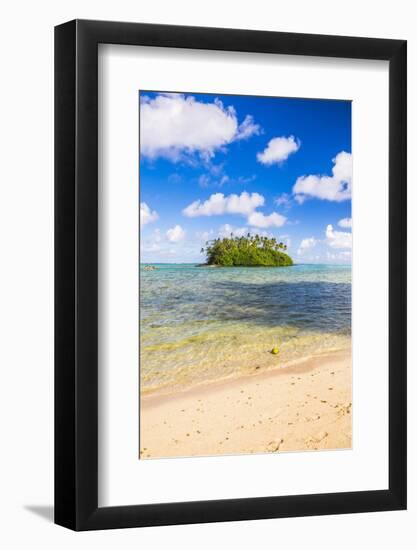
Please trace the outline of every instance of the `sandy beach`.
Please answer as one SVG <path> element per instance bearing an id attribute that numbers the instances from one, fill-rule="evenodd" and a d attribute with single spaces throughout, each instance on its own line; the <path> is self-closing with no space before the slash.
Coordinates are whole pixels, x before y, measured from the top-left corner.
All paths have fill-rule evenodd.
<path id="1" fill-rule="evenodd" d="M 215 382 L 187 390 L 164 395 L 153 394 L 141 397 L 140 424 L 140 459 L 147 459 L 167 457 L 200 456 L 295 451 L 306 451 L 320 449 L 343 449 L 351 447 L 352 435 L 351 427 L 352 387 L 351 353 L 349 349 L 310 357 L 293 365 L 259 373 L 220 382 Z"/>

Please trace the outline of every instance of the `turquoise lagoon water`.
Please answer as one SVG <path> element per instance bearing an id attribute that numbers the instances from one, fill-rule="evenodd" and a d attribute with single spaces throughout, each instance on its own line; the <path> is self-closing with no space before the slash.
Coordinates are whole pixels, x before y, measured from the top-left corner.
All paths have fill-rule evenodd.
<path id="1" fill-rule="evenodd" d="M 179 388 L 252 373 L 278 367 L 307 356 L 349 347 L 351 330 L 351 267 L 338 265 L 299 265 L 281 268 L 213 268 L 199 267 L 194 264 L 155 264 L 156 270 L 140 270 L 140 375 L 142 392 L 173 391 Z M 277 345 L 280 351 L 277 356 L 271 355 L 270 350 Z"/>

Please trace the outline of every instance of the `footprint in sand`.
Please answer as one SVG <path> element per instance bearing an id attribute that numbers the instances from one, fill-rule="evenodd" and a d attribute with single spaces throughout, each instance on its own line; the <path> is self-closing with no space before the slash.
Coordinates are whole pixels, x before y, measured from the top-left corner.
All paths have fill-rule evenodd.
<path id="1" fill-rule="evenodd" d="M 316 446 L 325 439 L 328 435 L 327 431 L 322 431 L 320 432 L 314 436 L 309 437 L 305 440 L 305 444 L 306 444 L 308 448 L 317 448 Z"/>
<path id="2" fill-rule="evenodd" d="M 281 439 L 274 440 L 268 443 L 266 450 L 269 452 L 275 452 L 279 451 L 281 445 L 284 441 L 285 440 L 281 438 Z"/>
<path id="3" fill-rule="evenodd" d="M 349 403 L 341 404 L 339 404 L 338 410 L 337 414 L 339 415 L 337 416 L 345 416 L 346 414 L 350 414 L 351 412 L 352 403 L 350 401 Z"/>
<path id="4" fill-rule="evenodd" d="M 302 419 L 306 422 L 310 422 L 313 421 L 318 420 L 320 419 L 320 415 L 317 414 L 311 417 L 305 417 Z"/>

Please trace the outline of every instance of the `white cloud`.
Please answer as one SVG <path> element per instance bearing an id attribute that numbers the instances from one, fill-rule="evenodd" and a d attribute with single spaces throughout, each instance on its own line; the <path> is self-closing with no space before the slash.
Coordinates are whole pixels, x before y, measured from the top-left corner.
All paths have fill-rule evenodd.
<path id="1" fill-rule="evenodd" d="M 270 140 L 264 151 L 257 154 L 257 159 L 260 163 L 268 165 L 278 164 L 286 160 L 289 156 L 291 154 L 295 153 L 300 147 L 300 142 L 295 140 L 294 136 L 287 137 L 283 136 L 281 137 L 276 137 Z"/>
<path id="2" fill-rule="evenodd" d="M 146 202 L 141 202 L 140 205 L 140 226 L 142 227 L 147 224 L 156 221 L 159 217 L 156 211 L 152 211 L 149 207 Z"/>
<path id="3" fill-rule="evenodd" d="M 342 251 L 337 253 L 333 253 L 328 251 L 326 254 L 326 259 L 329 261 L 343 262 L 344 263 L 351 260 L 352 255 L 350 250 L 348 251 Z"/>
<path id="4" fill-rule="evenodd" d="M 318 241 L 313 237 L 308 237 L 310 238 L 303 238 L 301 242 L 298 250 L 297 253 L 299 256 L 303 254 L 308 250 L 315 247 Z"/>
<path id="5" fill-rule="evenodd" d="M 338 221 L 338 226 L 344 228 L 351 228 L 352 226 L 352 218 L 344 218 Z"/>
<path id="6" fill-rule="evenodd" d="M 293 187 L 293 191 L 295 198 L 301 205 L 307 198 L 312 197 L 332 201 L 340 202 L 351 198 L 352 166 L 352 155 L 343 151 L 342 150 L 333 160 L 332 176 L 320 175 L 310 175 L 299 177 Z"/>
<path id="7" fill-rule="evenodd" d="M 339 253 L 340 257 L 343 258 L 347 259 L 351 259 L 352 253 L 349 249 L 348 251 L 343 251 Z"/>
<path id="8" fill-rule="evenodd" d="M 239 195 L 233 194 L 226 196 L 221 193 L 212 194 L 206 201 L 202 202 L 199 200 L 195 201 L 183 209 L 183 214 L 188 217 L 208 216 L 230 214 L 240 214 L 247 217 L 247 223 L 254 228 L 259 228 L 280 227 L 285 224 L 287 218 L 275 212 L 268 215 L 255 210 L 259 207 L 264 205 L 265 200 L 263 196 L 257 193 L 249 193 L 245 191 Z"/>
<path id="9" fill-rule="evenodd" d="M 213 179 L 210 175 L 206 174 L 201 174 L 198 179 L 198 183 L 201 188 L 216 187 L 221 187 L 230 181 L 229 175 L 225 174 L 221 175 L 218 179 Z"/>
<path id="10" fill-rule="evenodd" d="M 232 234 L 236 237 L 241 237 L 245 235 L 249 232 L 247 227 L 235 227 L 229 224 L 223 224 L 219 229 L 219 237 L 224 238 L 224 237 L 228 237 Z"/>
<path id="11" fill-rule="evenodd" d="M 198 183 L 200 187 L 205 188 L 209 186 L 211 181 L 209 176 L 206 174 L 202 174 L 198 179 Z"/>
<path id="12" fill-rule="evenodd" d="M 141 252 L 159 252 L 161 249 L 160 245 L 150 242 L 152 243 L 143 243 L 141 246 Z"/>
<path id="13" fill-rule="evenodd" d="M 172 237 L 177 238 L 181 235 L 181 231 L 174 226 L 170 230 L 171 241 L 166 231 L 161 232 L 159 229 L 155 229 L 149 234 L 145 236 L 141 236 L 140 243 L 140 254 L 142 263 L 151 262 L 180 261 L 178 262 L 198 262 L 202 259 L 200 251 L 206 241 L 218 235 L 212 228 L 206 232 L 196 232 L 188 235 L 188 232 L 184 231 L 185 238 L 177 241 L 172 240 Z"/>
<path id="14" fill-rule="evenodd" d="M 159 229 L 155 229 L 148 238 L 140 238 L 140 244 L 141 252 L 157 252 L 161 250 L 162 239 L 161 234 Z"/>
<path id="15" fill-rule="evenodd" d="M 248 217 L 248 224 L 254 227 L 263 228 L 276 227 L 280 227 L 286 223 L 286 217 L 274 212 L 269 215 L 266 215 L 261 212 L 256 211 L 251 213 Z"/>
<path id="16" fill-rule="evenodd" d="M 313 237 L 309 237 L 311 238 L 306 238 L 301 241 L 300 248 L 303 249 L 308 249 L 312 248 L 317 244 L 317 240 Z"/>
<path id="17" fill-rule="evenodd" d="M 195 233 L 196 238 L 200 241 L 204 241 L 205 242 L 212 238 L 214 234 L 214 233 L 213 229 L 211 229 L 207 231 L 199 231 Z"/>
<path id="18" fill-rule="evenodd" d="M 173 243 L 179 242 L 185 238 L 185 232 L 181 226 L 177 224 L 176 226 L 167 230 L 166 235 L 169 241 Z"/>
<path id="19" fill-rule="evenodd" d="M 289 209 L 291 205 L 291 195 L 287 193 L 283 193 L 277 197 L 274 201 L 277 206 L 281 206 L 286 209 Z"/>
<path id="20" fill-rule="evenodd" d="M 224 163 L 222 163 L 216 164 L 210 161 L 209 161 L 204 164 L 206 168 L 213 177 L 219 177 L 223 174 L 224 170 Z"/>
<path id="21" fill-rule="evenodd" d="M 155 229 L 153 232 L 152 237 L 155 243 L 160 243 L 162 239 L 161 234 L 159 229 Z"/>
<path id="22" fill-rule="evenodd" d="M 253 118 L 251 115 L 247 115 L 244 120 L 240 125 L 237 132 L 235 139 L 238 140 L 247 139 L 253 135 L 258 135 L 261 130 L 259 125 L 255 123 Z"/>
<path id="23" fill-rule="evenodd" d="M 174 184 L 178 184 L 182 183 L 183 179 L 181 175 L 177 173 L 173 173 L 168 176 L 168 182 Z"/>
<path id="24" fill-rule="evenodd" d="M 234 107 L 225 107 L 221 101 L 217 99 L 212 103 L 204 103 L 199 101 L 194 97 L 181 94 L 160 94 L 153 99 L 146 97 L 142 98 L 140 109 L 140 131 L 141 153 L 151 159 L 161 156 L 176 162 L 185 156 L 196 154 L 206 160 L 212 158 L 216 151 L 220 150 L 235 140 L 246 139 L 252 135 L 260 132 L 260 128 L 253 120 L 252 116 L 247 116 L 240 125 Z"/>
<path id="25" fill-rule="evenodd" d="M 342 232 L 334 230 L 332 225 L 328 224 L 326 230 L 326 241 L 329 246 L 333 248 L 341 249 L 352 248 L 352 234 L 348 232 Z"/>
<path id="26" fill-rule="evenodd" d="M 227 213 L 232 214 L 237 214 L 248 215 L 258 207 L 264 205 L 264 197 L 257 193 L 252 193 L 242 192 L 240 195 L 233 194 L 226 196 L 222 193 L 216 193 L 211 195 L 206 201 L 202 202 L 199 200 L 195 201 L 189 205 L 183 210 L 183 214 L 188 217 L 222 215 Z"/>
<path id="27" fill-rule="evenodd" d="M 252 176 L 240 176 L 235 180 L 235 183 L 245 185 L 252 182 L 256 179 L 257 176 L 254 174 L 250 175 Z"/>

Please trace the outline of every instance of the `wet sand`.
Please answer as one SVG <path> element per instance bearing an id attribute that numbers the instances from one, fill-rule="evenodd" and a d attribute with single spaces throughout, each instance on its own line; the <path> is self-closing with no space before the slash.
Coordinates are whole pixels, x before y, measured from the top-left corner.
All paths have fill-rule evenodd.
<path id="1" fill-rule="evenodd" d="M 142 397 L 140 412 L 140 459 L 169 457 L 201 456 L 313 450 L 320 449 L 345 449 L 351 447 L 352 385 L 351 353 L 349 349 L 306 359 L 293 366 L 283 367 L 266 372 L 206 385 L 165 395 L 149 395 Z"/>

